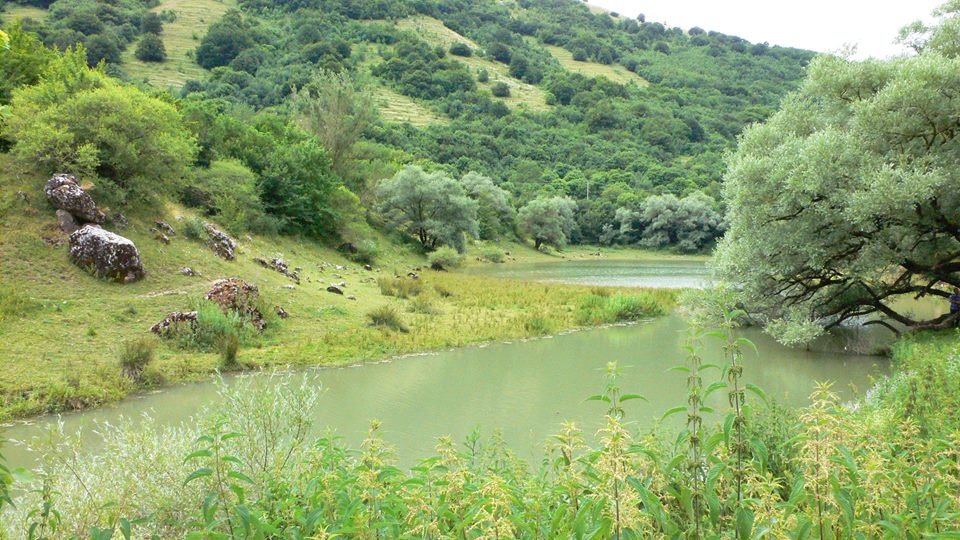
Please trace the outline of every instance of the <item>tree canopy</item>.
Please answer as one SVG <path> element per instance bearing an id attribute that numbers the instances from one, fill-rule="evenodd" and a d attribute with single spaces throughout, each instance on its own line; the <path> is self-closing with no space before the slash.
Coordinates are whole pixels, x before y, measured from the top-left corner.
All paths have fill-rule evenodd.
<path id="1" fill-rule="evenodd" d="M 477 237 L 477 203 L 468 197 L 461 183 L 442 172 L 428 173 L 418 166 L 407 166 L 390 179 L 382 182 L 378 188 L 379 208 L 389 225 L 416 237 L 425 249 L 434 249 L 441 245 L 452 246 L 462 253 L 465 248 L 465 235 Z"/>
<path id="2" fill-rule="evenodd" d="M 909 328 L 947 326 L 953 319 L 947 314 L 924 318 L 897 307 L 897 299 L 933 297 L 945 300 L 960 283 L 960 126 L 960 59 L 948 40 L 930 39 L 918 56 L 894 60 L 858 62 L 832 55 L 816 58 L 801 89 L 786 100 L 781 110 L 766 122 L 747 130 L 736 153 L 729 160 L 724 190 L 731 226 L 716 255 L 718 274 L 735 285 L 744 303 L 764 320 L 773 333 L 788 342 L 804 342 L 827 328 L 852 320 Z M 949 28 L 957 23 L 951 16 Z"/>
<path id="3" fill-rule="evenodd" d="M 536 198 L 519 210 L 518 219 L 522 232 L 533 239 L 535 246 L 538 250 L 545 245 L 549 245 L 561 250 L 565 246 L 576 228 L 576 223 L 574 216 L 578 205 L 571 199 L 566 197 Z"/>

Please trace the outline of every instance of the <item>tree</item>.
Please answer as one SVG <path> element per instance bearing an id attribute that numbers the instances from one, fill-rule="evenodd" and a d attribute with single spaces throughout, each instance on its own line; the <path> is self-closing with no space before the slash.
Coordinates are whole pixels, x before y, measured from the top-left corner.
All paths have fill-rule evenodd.
<path id="1" fill-rule="evenodd" d="M 695 252 L 703 250 L 722 234 L 722 220 L 720 214 L 714 209 L 715 201 L 702 193 L 697 192 L 680 200 L 672 194 L 647 197 L 636 212 L 624 208 L 618 209 L 616 216 L 619 223 L 621 237 L 626 240 L 633 238 L 645 247 L 658 248 L 673 246 L 683 252 Z"/>
<path id="2" fill-rule="evenodd" d="M 428 173 L 416 166 L 407 166 L 390 179 L 381 183 L 377 190 L 378 208 L 390 226 L 415 236 L 425 249 L 434 249 L 442 244 L 453 247 L 462 253 L 465 249 L 464 235 L 477 237 L 477 203 L 469 198 L 460 183 L 442 172 Z"/>
<path id="3" fill-rule="evenodd" d="M 210 26 L 196 51 L 196 61 L 202 68 L 209 69 L 227 65 L 244 50 L 254 45 L 248 26 L 238 11 L 230 10 L 224 14 L 220 20 Z"/>
<path id="4" fill-rule="evenodd" d="M 109 202 L 123 203 L 132 200 L 152 200 L 156 194 L 173 194 L 180 188 L 196 153 L 195 141 L 184 126 L 179 112 L 169 101 L 149 96 L 132 86 L 126 86 L 109 77 L 99 68 L 87 68 L 83 48 L 73 51 L 68 51 L 54 61 L 39 84 L 14 90 L 10 118 L 6 121 L 4 134 L 14 140 L 13 155 L 25 166 L 45 175 L 64 171 L 97 180 L 98 192 Z"/>
<path id="5" fill-rule="evenodd" d="M 163 31 L 163 23 L 160 15 L 154 12 L 147 12 L 142 18 L 140 26 L 141 33 L 159 34 Z"/>
<path id="6" fill-rule="evenodd" d="M 294 103 L 305 128 L 317 137 L 328 151 L 335 172 L 343 174 L 353 146 L 365 129 L 376 120 L 377 109 L 371 94 L 361 89 L 357 83 L 346 74 L 319 71 L 307 85 L 295 92 Z"/>
<path id="7" fill-rule="evenodd" d="M 717 268 L 721 276 L 736 286 L 744 303 L 767 322 L 769 330 L 786 341 L 801 342 L 848 320 L 870 318 L 869 322 L 894 328 L 893 323 L 910 328 L 945 327 L 956 319 L 947 315 L 921 318 L 896 306 L 897 298 L 938 298 L 945 303 L 952 287 L 960 286 L 960 154 L 956 150 L 959 141 L 960 93 L 944 90 L 960 87 L 960 59 L 941 50 L 925 48 L 919 56 L 898 60 L 857 62 L 834 56 L 820 56 L 810 65 L 808 78 L 799 92 L 786 99 L 780 111 L 765 123 L 746 130 L 738 150 L 729 160 L 724 193 L 729 209 L 730 230 L 717 251 Z"/>
<path id="8" fill-rule="evenodd" d="M 566 197 L 554 197 L 552 198 L 537 198 L 526 205 L 518 212 L 518 219 L 522 231 L 534 240 L 535 249 L 539 250 L 544 245 L 550 245 L 558 249 L 563 249 L 576 227 L 575 214 L 577 210 L 577 205 L 573 200 Z"/>
<path id="9" fill-rule="evenodd" d="M 461 182 L 468 196 L 477 202 L 478 232 L 479 238 L 486 240 L 494 240 L 499 239 L 501 235 L 510 230 L 514 217 L 514 211 L 509 199 L 509 193 L 495 185 L 490 178 L 474 172 L 469 172 L 461 178 Z"/>
<path id="10" fill-rule="evenodd" d="M 96 34 L 88 38 L 85 43 L 88 66 L 92 67 L 104 62 L 111 64 L 119 64 L 121 61 L 121 51 L 117 40 L 114 36 L 106 34 Z"/>
<path id="11" fill-rule="evenodd" d="M 163 62 L 166 58 L 166 53 L 164 44 L 160 37 L 152 33 L 148 33 L 143 36 L 138 44 L 135 54 L 136 58 L 145 62 Z"/>
<path id="12" fill-rule="evenodd" d="M 15 88 L 35 84 L 39 81 L 41 74 L 52 59 L 54 54 L 51 50 L 44 47 L 35 34 L 25 31 L 19 22 L 11 26 L 5 40 L 0 41 L 0 46 L 3 50 L 0 54 L 0 104 L 8 103 Z"/>

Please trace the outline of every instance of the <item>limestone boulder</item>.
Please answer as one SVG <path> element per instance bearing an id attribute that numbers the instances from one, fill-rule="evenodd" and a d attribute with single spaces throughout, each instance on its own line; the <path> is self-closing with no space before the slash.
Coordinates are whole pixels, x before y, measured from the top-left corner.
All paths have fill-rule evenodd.
<path id="1" fill-rule="evenodd" d="M 81 222 L 99 224 L 103 222 L 105 216 L 97 207 L 92 197 L 82 189 L 74 176 L 62 174 L 53 176 L 44 187 L 44 192 L 48 201 L 56 208 L 67 212 Z"/>
<path id="2" fill-rule="evenodd" d="M 71 261 L 77 265 L 89 271 L 98 277 L 128 283 L 136 281 L 144 277 L 145 273 L 139 251 L 131 240 L 103 229 L 98 226 L 88 224 L 73 232 L 69 238 L 70 249 L 69 254 Z"/>
<path id="3" fill-rule="evenodd" d="M 210 223 L 206 223 L 204 226 L 209 238 L 209 245 L 214 252 L 219 256 L 227 260 L 235 260 L 235 251 L 237 246 L 236 241 Z"/>

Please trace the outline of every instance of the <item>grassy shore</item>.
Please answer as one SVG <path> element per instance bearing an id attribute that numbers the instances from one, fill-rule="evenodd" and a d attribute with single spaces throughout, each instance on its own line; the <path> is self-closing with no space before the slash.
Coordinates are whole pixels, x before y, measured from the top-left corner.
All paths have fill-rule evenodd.
<path id="1" fill-rule="evenodd" d="M 97 280 L 67 261 L 67 237 L 57 230 L 53 211 L 41 195 L 42 178 L 8 176 L 0 177 L 0 297 L 0 356 L 5 360 L 0 375 L 0 420 L 51 412 L 92 407 L 122 398 L 130 393 L 172 382 L 207 378 L 220 367 L 220 356 L 214 351 L 201 351 L 160 340 L 154 358 L 137 384 L 124 377 L 117 361 L 127 341 L 152 336 L 147 329 L 172 311 L 192 309 L 217 278 L 239 277 L 257 285 L 269 306 L 281 305 L 291 316 L 239 352 L 239 363 L 250 369 L 275 365 L 340 365 L 380 359 L 394 355 L 464 346 L 475 343 L 537 335 L 617 320 L 616 306 L 606 306 L 591 287 L 512 281 L 427 270 L 423 257 L 381 240 L 382 253 L 369 272 L 330 248 L 294 238 L 241 238 L 238 260 L 230 262 L 217 258 L 203 243 L 184 238 L 182 217 L 191 215 L 175 205 L 130 217 L 131 227 L 117 231 L 137 243 L 148 273 L 146 279 L 128 286 Z M 515 261 L 557 260 L 561 257 L 590 257 L 597 249 L 572 249 L 561 254 L 543 254 L 521 245 L 506 246 Z M 418 274 L 419 295 L 385 296 L 377 282 L 406 276 L 410 271 Z M 278 272 L 256 265 L 253 257 L 283 257 L 291 268 L 302 267 L 300 286 Z M 391 308 L 407 332 L 372 326 L 368 313 L 384 307 Z M 180 232 L 168 246 L 157 240 L 149 230 L 156 219 L 166 219 Z M 645 291 L 643 303 L 652 300 L 658 308 L 669 309 L 675 299 L 672 291 Z M 343 296 L 325 291 L 328 284 L 346 282 Z M 636 296 L 642 291 L 598 291 L 612 297 Z M 202 276 L 191 277 L 180 274 L 180 267 L 190 267 Z M 618 255 L 645 256 L 625 250 Z"/>

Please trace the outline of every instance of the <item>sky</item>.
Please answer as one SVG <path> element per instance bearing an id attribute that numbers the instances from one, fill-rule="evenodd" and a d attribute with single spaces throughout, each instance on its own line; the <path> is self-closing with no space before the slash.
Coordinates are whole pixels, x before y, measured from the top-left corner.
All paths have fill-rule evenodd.
<path id="1" fill-rule="evenodd" d="M 802 1 L 768 0 L 590 0 L 591 4 L 632 17 L 643 12 L 648 22 L 659 22 L 687 29 L 694 26 L 738 36 L 752 42 L 767 42 L 771 44 L 803 48 L 821 52 L 837 52 L 849 45 L 856 45 L 858 58 L 870 57 L 883 58 L 904 53 L 906 49 L 894 43 L 900 28 L 918 19 L 931 21 L 930 13 L 946 0 L 806 0 Z"/>

